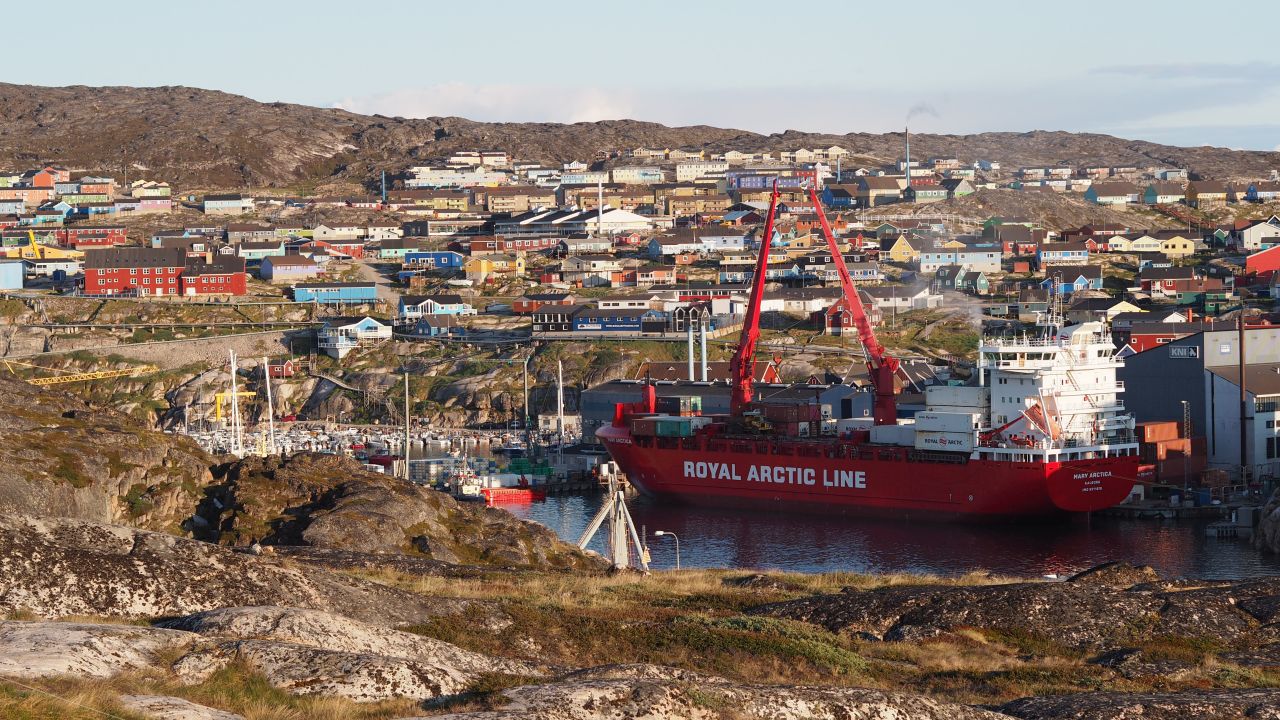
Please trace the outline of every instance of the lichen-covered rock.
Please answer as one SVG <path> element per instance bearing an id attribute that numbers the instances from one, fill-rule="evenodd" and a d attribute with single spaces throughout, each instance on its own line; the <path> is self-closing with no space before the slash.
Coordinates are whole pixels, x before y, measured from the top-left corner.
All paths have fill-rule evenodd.
<path id="1" fill-rule="evenodd" d="M 0 434 L 6 441 L 0 448 L 0 513 L 51 515 L 174 531 L 192 515 L 203 495 L 203 488 L 213 481 L 209 468 L 212 460 L 189 439 L 167 435 L 147 429 L 123 413 L 91 408 L 82 400 L 66 393 L 0 377 Z"/>
<path id="2" fill-rule="evenodd" d="M 148 695 L 124 695 L 116 700 L 127 711 L 152 720 L 244 720 L 243 716 L 200 705 L 177 697 Z"/>
<path id="3" fill-rule="evenodd" d="M 1156 694 L 1099 692 L 1095 693 L 1024 698 L 1004 705 L 1000 710 L 1008 715 L 1026 720 L 1166 720 L 1210 719 L 1215 720 L 1280 720 L 1280 689 L 1260 689 L 1256 690 L 1219 690 Z"/>
<path id="4" fill-rule="evenodd" d="M 761 606 L 751 612 L 815 623 L 835 632 L 868 633 L 888 639 L 928 637 L 932 633 L 968 628 L 988 629 L 1040 636 L 1075 648 L 1101 650 L 1122 648 L 1139 638 L 1161 635 L 1214 638 L 1228 645 L 1274 640 L 1268 627 L 1280 609 L 1280 579 L 1211 584 L 1204 587 L 1169 587 L 1149 580 L 1149 573 L 1141 569 L 1111 565 L 1062 583 L 1026 582 L 970 587 L 920 586 L 892 586 L 863 591 L 848 588 L 837 594 L 812 597 Z"/>
<path id="5" fill-rule="evenodd" d="M 359 702 L 371 702 L 396 698 L 430 699 L 461 692 L 475 679 L 474 675 L 447 665 L 367 653 L 340 652 L 302 645 L 261 640 L 227 640 L 197 647 L 174 664 L 173 669 L 181 680 L 193 683 L 201 682 L 232 662 L 244 662 L 259 672 L 274 686 L 294 694 L 340 697 Z"/>
<path id="6" fill-rule="evenodd" d="M 32 678 L 65 675 L 80 677 L 107 678 L 122 672 L 152 667 L 157 652 L 186 646 L 199 636 L 179 631 L 124 625 L 46 622 L 0 621 L 0 677 Z"/>
<path id="7" fill-rule="evenodd" d="M 628 665 L 599 668 L 567 676 L 554 683 L 519 687 L 502 692 L 506 704 L 497 710 L 434 716 L 434 720 L 649 720 L 668 718 L 717 720 L 729 716 L 746 720 L 874 719 L 929 720 L 998 720 L 1007 717 L 990 711 L 935 700 L 922 696 L 865 689 L 749 685 L 664 667 Z"/>
<path id="8" fill-rule="evenodd" d="M 463 649 L 441 640 L 373 625 L 330 613 L 291 607 L 237 607 L 209 611 L 159 623 L 163 627 L 223 638 L 269 640 L 346 653 L 402 658 L 451 668 L 461 675 L 492 673 L 527 676 L 544 674 L 546 669 L 530 663 L 491 657 Z"/>
<path id="9" fill-rule="evenodd" d="M 147 531 L 70 519 L 0 515 L 0 610 L 23 610 L 45 617 L 91 615 L 124 618 L 148 618 L 182 615 L 229 606 L 284 605 L 329 611 L 374 623 L 416 623 L 454 610 L 434 599 L 312 567 L 298 567 L 269 557 L 249 555 L 206 543 Z"/>
<path id="10" fill-rule="evenodd" d="M 449 495 L 381 474 L 368 472 L 352 459 L 333 455 L 301 453 L 288 458 L 248 458 L 230 467 L 218 497 L 223 508 L 216 517 L 206 517 L 210 526 L 219 528 L 218 542 L 243 545 L 256 540 L 273 545 L 300 545 L 367 554 L 408 554 L 450 563 L 581 570 L 604 569 L 601 561 L 562 541 L 546 527 L 520 519 L 503 510 L 454 501 Z"/>

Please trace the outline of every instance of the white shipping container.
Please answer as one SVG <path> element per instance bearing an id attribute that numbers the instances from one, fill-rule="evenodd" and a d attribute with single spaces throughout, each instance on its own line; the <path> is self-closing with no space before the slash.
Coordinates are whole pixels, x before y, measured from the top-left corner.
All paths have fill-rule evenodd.
<path id="1" fill-rule="evenodd" d="M 853 430 L 870 430 L 873 426 L 874 422 L 872 418 L 848 418 L 844 419 L 839 419 L 835 421 L 837 431 L 842 433 Z"/>
<path id="2" fill-rule="evenodd" d="M 970 386 L 950 386 L 940 385 L 926 387 L 926 404 L 931 407 L 937 405 L 945 405 L 958 406 L 976 409 L 990 405 L 990 388 Z"/>
<path id="3" fill-rule="evenodd" d="M 916 413 L 915 417 L 917 430 L 925 431 L 966 432 L 975 430 L 982 415 L 978 413 L 957 413 L 926 411 Z"/>
<path id="4" fill-rule="evenodd" d="M 691 428 L 696 429 L 712 424 L 713 418 L 709 416 L 694 416 L 690 418 L 689 417 Z"/>
<path id="5" fill-rule="evenodd" d="M 914 445 L 917 449 L 926 450 L 936 450 L 958 452 L 972 452 L 975 444 L 975 436 L 974 432 L 962 433 L 927 431 L 919 431 L 915 433 Z"/>
<path id="6" fill-rule="evenodd" d="M 897 425 L 880 425 L 870 427 L 870 438 L 872 443 L 892 444 L 896 444 L 899 434 Z"/>

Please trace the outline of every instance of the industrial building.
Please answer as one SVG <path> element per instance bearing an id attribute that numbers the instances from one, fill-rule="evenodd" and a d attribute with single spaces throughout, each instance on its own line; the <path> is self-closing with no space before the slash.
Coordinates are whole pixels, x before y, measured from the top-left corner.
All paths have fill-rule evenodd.
<path id="1" fill-rule="evenodd" d="M 1180 338 L 1126 358 L 1117 375 L 1124 384 L 1125 406 L 1143 421 L 1169 420 L 1188 423 L 1184 436 L 1205 436 L 1209 466 L 1230 469 L 1246 465 L 1254 478 L 1273 477 L 1280 473 L 1277 427 L 1280 422 L 1280 326 L 1254 326 L 1244 330 L 1245 394 L 1242 413 L 1240 386 L 1240 333 L 1237 328 L 1207 331 Z M 1243 461 L 1240 447 L 1242 435 L 1246 446 Z"/>

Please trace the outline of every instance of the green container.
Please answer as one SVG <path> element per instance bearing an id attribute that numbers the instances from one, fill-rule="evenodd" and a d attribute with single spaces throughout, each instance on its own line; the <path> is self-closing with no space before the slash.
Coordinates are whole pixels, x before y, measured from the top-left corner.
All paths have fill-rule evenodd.
<path id="1" fill-rule="evenodd" d="M 660 437 L 688 437 L 692 435 L 692 425 L 689 418 L 680 417 L 674 418 L 663 417 L 656 420 L 656 435 Z"/>

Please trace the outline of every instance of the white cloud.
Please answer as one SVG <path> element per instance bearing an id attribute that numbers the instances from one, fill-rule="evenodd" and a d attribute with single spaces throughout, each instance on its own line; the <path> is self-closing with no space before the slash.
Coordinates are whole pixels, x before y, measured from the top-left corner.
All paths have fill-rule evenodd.
<path id="1" fill-rule="evenodd" d="M 623 93 L 609 92 L 596 88 L 569 88 L 550 86 L 508 85 L 493 84 L 481 85 L 453 82 L 418 88 L 410 88 L 366 96 L 349 97 L 334 103 L 335 107 L 358 113 L 410 117 L 457 116 L 480 121 L 581 122 L 625 118 L 634 115 L 635 105 Z"/>

